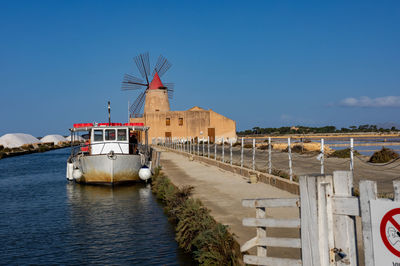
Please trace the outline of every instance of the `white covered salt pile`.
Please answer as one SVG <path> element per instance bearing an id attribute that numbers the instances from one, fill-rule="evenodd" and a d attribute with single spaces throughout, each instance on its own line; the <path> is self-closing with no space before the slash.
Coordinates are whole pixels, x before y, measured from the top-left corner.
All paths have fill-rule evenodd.
<path id="1" fill-rule="evenodd" d="M 0 145 L 4 146 L 6 148 L 14 148 L 19 147 L 23 145 L 28 144 L 41 143 L 41 141 L 29 134 L 19 133 L 10 133 L 4 135 L 0 137 Z"/>
<path id="2" fill-rule="evenodd" d="M 43 143 L 52 143 L 56 145 L 60 143 L 67 142 L 69 141 L 61 135 L 54 134 L 52 135 L 48 135 L 40 139 L 42 140 L 39 140 Z"/>

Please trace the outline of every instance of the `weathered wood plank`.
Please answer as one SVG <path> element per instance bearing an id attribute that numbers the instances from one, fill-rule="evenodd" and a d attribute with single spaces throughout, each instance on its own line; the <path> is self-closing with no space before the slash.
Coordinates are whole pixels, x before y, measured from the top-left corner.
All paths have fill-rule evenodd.
<path id="1" fill-rule="evenodd" d="M 351 265 L 358 265 L 356 235 L 354 218 L 347 216 L 349 215 L 356 216 L 360 216 L 359 198 L 355 197 L 351 197 L 353 186 L 353 177 L 351 171 L 333 171 L 333 178 L 335 194 L 335 197 L 332 197 L 332 206 L 334 222 L 334 226 L 335 248 L 342 250 L 347 256 L 337 262 L 336 265 L 340 265 L 344 266 Z"/>
<path id="2" fill-rule="evenodd" d="M 333 193 L 333 183 L 332 176 L 319 176 L 317 179 L 318 210 L 318 217 L 319 239 L 319 243 L 321 263 L 322 266 L 334 265 L 334 254 L 331 252 L 334 248 L 333 221 L 332 209 L 331 204 L 331 197 Z"/>
<path id="3" fill-rule="evenodd" d="M 395 180 L 394 182 L 393 180 L 394 196 L 394 201 L 400 201 L 400 180 Z"/>
<path id="4" fill-rule="evenodd" d="M 254 247 L 258 245 L 258 238 L 256 237 L 254 237 L 243 244 L 240 249 L 242 251 L 240 252 L 245 252 Z"/>
<path id="5" fill-rule="evenodd" d="M 294 266 L 299 265 L 299 266 L 303 265 L 301 260 L 291 259 L 282 258 L 266 257 L 261 257 L 250 255 L 244 255 L 243 259 L 245 264 L 262 265 L 270 265 L 289 266 Z"/>
<path id="6" fill-rule="evenodd" d="M 332 199 L 332 210 L 334 215 L 342 215 L 357 216 L 361 216 L 361 214 L 359 204 L 359 199 L 360 198 L 348 196 L 350 197 L 338 196 L 333 196 Z"/>
<path id="7" fill-rule="evenodd" d="M 244 226 L 263 227 L 267 227 L 286 228 L 300 228 L 300 219 L 280 219 L 266 218 L 262 219 L 256 218 L 244 218 L 243 220 L 243 224 Z"/>
<path id="8" fill-rule="evenodd" d="M 263 219 L 266 217 L 266 213 L 265 208 L 261 207 L 257 207 L 256 210 L 256 218 L 259 219 Z M 266 257 L 267 255 L 267 247 L 264 245 L 257 247 L 257 256 Z M 266 227 L 257 227 L 256 234 L 257 232 L 257 237 L 258 239 L 266 237 Z"/>
<path id="9" fill-rule="evenodd" d="M 285 238 L 265 237 L 259 238 L 255 237 L 245 243 L 241 248 L 241 252 L 244 252 L 256 246 L 277 247 L 297 248 L 301 248 L 301 243 L 300 239 L 296 238 Z"/>
<path id="10" fill-rule="evenodd" d="M 258 199 L 246 199 L 242 200 L 242 206 L 247 207 L 264 207 L 268 208 L 283 207 L 298 207 L 300 206 L 300 202 L 299 198 L 262 198 Z"/>
<path id="11" fill-rule="evenodd" d="M 374 259 L 372 237 L 372 226 L 371 221 L 369 201 L 377 199 L 377 186 L 375 181 L 361 180 L 359 184 L 360 192 L 360 203 L 362 222 L 362 228 L 364 249 L 365 265 L 368 266 L 374 266 Z"/>
<path id="12" fill-rule="evenodd" d="M 317 212 L 316 189 L 316 177 L 300 176 L 299 182 L 300 186 L 300 190 L 301 206 L 300 210 L 301 222 L 302 227 L 301 231 L 302 259 L 303 265 L 317 266 L 320 265 L 319 251 L 318 246 L 314 243 L 318 243 L 318 233 Z"/>

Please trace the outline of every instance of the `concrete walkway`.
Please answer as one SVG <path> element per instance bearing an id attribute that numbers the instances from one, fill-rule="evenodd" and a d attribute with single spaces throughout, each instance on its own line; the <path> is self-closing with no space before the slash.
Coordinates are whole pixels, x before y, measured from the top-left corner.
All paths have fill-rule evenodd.
<path id="1" fill-rule="evenodd" d="M 235 234 L 237 241 L 241 245 L 252 238 L 256 236 L 256 229 L 252 227 L 244 227 L 241 220 L 246 217 L 255 217 L 255 208 L 243 208 L 241 203 L 242 199 L 267 198 L 292 198 L 298 196 L 269 185 L 264 183 L 250 184 L 247 178 L 230 172 L 225 171 L 217 167 L 195 161 L 190 161 L 189 158 L 178 154 L 174 152 L 161 150 L 161 162 L 162 170 L 176 186 L 192 185 L 194 189 L 193 197 L 199 199 L 211 212 L 216 221 L 229 226 L 231 232 Z M 272 209 L 267 209 L 267 216 L 277 218 L 292 218 L 299 217 L 299 212 L 298 208 L 276 208 Z M 276 256 L 290 258 L 300 258 L 300 249 L 268 248 L 268 256 Z M 299 237 L 299 230 L 281 229 L 267 229 L 267 236 L 284 237 Z"/>

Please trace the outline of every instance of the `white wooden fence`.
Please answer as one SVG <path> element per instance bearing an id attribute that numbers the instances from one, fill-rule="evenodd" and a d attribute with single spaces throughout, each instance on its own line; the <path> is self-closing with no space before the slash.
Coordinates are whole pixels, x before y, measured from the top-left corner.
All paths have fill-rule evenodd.
<path id="1" fill-rule="evenodd" d="M 256 218 L 243 218 L 243 226 L 253 226 L 257 228 L 257 235 L 241 247 L 242 253 L 257 246 L 257 255 L 244 255 L 244 262 L 248 264 L 267 265 L 304 265 L 308 266 L 327 265 L 359 265 L 359 255 L 357 251 L 357 242 L 355 216 L 361 216 L 362 224 L 363 251 L 366 265 L 374 265 L 374 254 L 372 240 L 372 230 L 370 208 L 370 200 L 378 200 L 376 182 L 364 180 L 359 183 L 360 197 L 353 196 L 353 180 L 351 171 L 335 171 L 332 175 L 300 176 L 300 198 L 282 199 L 246 199 L 242 201 L 243 206 L 256 208 Z M 293 219 L 289 220 L 266 218 L 266 208 L 296 207 L 300 208 L 300 219 Z M 288 247 L 301 248 L 301 260 L 267 257 L 268 246 L 273 247 Z M 278 227 L 282 228 L 297 227 L 301 228 L 301 239 L 289 238 L 269 238 L 266 233 L 269 227 Z M 400 181 L 394 181 L 394 201 L 400 201 Z M 380 199 L 385 202 L 389 199 Z"/>

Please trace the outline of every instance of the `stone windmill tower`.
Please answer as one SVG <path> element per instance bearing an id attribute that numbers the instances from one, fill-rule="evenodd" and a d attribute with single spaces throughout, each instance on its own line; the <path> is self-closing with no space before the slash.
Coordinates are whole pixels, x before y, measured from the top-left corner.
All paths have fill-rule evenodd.
<path id="1" fill-rule="evenodd" d="M 169 99 L 172 99 L 173 95 L 173 91 L 174 83 L 162 83 L 160 77 L 166 73 L 171 66 L 171 63 L 164 57 L 160 55 L 154 68 L 150 76 L 150 64 L 148 52 L 143 54 L 140 54 L 134 58 L 137 67 L 143 79 L 138 78 L 133 75 L 125 74 L 122 84 L 122 90 L 143 90 L 141 92 L 129 109 L 130 115 L 131 118 L 142 117 L 143 113 L 160 112 L 165 112 L 170 111 Z"/>

